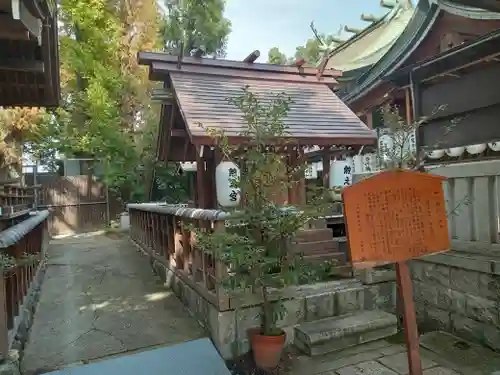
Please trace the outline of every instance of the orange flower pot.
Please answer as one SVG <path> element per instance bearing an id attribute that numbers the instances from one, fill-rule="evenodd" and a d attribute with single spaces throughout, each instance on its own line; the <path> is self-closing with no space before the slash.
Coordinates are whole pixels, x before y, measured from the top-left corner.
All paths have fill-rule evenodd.
<path id="1" fill-rule="evenodd" d="M 250 339 L 255 363 L 258 368 L 265 370 L 271 370 L 277 367 L 280 361 L 286 339 L 286 334 L 283 330 L 280 335 L 268 336 L 262 335 L 259 330 L 251 332 Z"/>

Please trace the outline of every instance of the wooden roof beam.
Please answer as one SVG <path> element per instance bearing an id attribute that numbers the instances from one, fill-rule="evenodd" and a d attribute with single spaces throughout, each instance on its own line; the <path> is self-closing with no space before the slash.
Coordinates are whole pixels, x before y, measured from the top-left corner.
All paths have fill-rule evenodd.
<path id="1" fill-rule="evenodd" d="M 344 31 L 347 32 L 357 34 L 361 32 L 363 30 L 361 29 L 348 27 L 347 25 L 345 26 L 344 27 Z"/>
<path id="2" fill-rule="evenodd" d="M 34 61 L 17 59 L 8 59 L 0 58 L 0 71 L 16 71 L 38 73 L 44 73 L 44 63 L 38 60 Z"/>
<path id="3" fill-rule="evenodd" d="M 454 2 L 464 5 L 482 9 L 495 12 L 500 12 L 500 2 L 497 0 L 454 0 Z"/>
<path id="4" fill-rule="evenodd" d="M 388 9 L 392 9 L 398 5 L 398 0 L 380 0 L 380 6 Z"/>
<path id="5" fill-rule="evenodd" d="M 339 44 L 341 44 L 345 42 L 346 40 L 335 37 L 333 37 L 331 38 L 332 42 Z"/>
<path id="6" fill-rule="evenodd" d="M 26 29 L 38 40 L 39 44 L 41 44 L 42 27 L 42 23 L 40 19 L 32 15 L 28 8 L 27 8 L 22 0 L 11 0 L 11 5 L 12 17 L 14 20 L 18 20 L 22 22 Z"/>
<path id="7" fill-rule="evenodd" d="M 240 78 L 262 80 L 301 83 L 326 84 L 335 86 L 338 83 L 332 73 L 339 75 L 340 72 L 334 72 L 327 70 L 322 74 L 321 81 L 316 78 L 317 68 L 306 68 L 302 67 L 301 70 L 313 70 L 313 74 L 307 74 L 300 72 L 295 74 L 271 72 L 264 72 L 256 70 L 228 69 L 217 67 L 184 64 L 180 69 L 176 68 L 175 64 L 171 63 L 153 62 L 150 71 L 150 78 L 158 80 L 163 80 L 166 75 L 172 72 L 179 72 L 197 74 L 212 76 L 219 76 Z M 297 67 L 288 66 L 285 68 L 290 68 L 297 69 Z"/>
<path id="8" fill-rule="evenodd" d="M 173 95 L 171 90 L 162 88 L 161 89 L 155 88 L 154 87 L 151 94 L 151 98 L 153 101 L 157 101 L 170 103 L 173 99 Z"/>
<path id="9" fill-rule="evenodd" d="M 372 22 L 370 23 L 376 22 L 380 20 L 380 18 L 372 14 L 368 14 L 362 13 L 360 17 L 361 20 L 367 22 Z"/>
<path id="10" fill-rule="evenodd" d="M 243 62 L 248 63 L 254 63 L 260 56 L 260 52 L 259 50 L 255 50 L 249 54 L 243 61 Z"/>
<path id="11" fill-rule="evenodd" d="M 189 66 L 194 66 L 212 68 L 224 68 L 260 72 L 283 73 L 299 74 L 297 68 L 293 66 L 277 65 L 265 63 L 259 63 L 249 64 L 242 61 L 236 61 L 204 58 L 198 59 L 191 57 L 184 57 L 181 62 L 182 67 Z M 138 64 L 151 66 L 156 63 L 167 63 L 169 64 L 178 62 L 178 56 L 174 56 L 163 53 L 153 52 L 138 52 Z M 340 71 L 331 70 L 329 71 L 325 71 L 324 76 L 337 77 L 342 75 Z M 304 70 L 300 72 L 300 74 L 311 75 L 316 75 L 316 68 L 304 68 Z"/>
<path id="12" fill-rule="evenodd" d="M 204 46 L 200 46 L 195 49 L 194 49 L 190 52 L 191 56 L 198 58 L 202 58 L 205 54 L 206 52 Z"/>
<path id="13" fill-rule="evenodd" d="M 13 19 L 10 14 L 0 14 L 0 38 L 4 39 L 15 40 L 29 40 L 29 33 L 21 21 Z"/>

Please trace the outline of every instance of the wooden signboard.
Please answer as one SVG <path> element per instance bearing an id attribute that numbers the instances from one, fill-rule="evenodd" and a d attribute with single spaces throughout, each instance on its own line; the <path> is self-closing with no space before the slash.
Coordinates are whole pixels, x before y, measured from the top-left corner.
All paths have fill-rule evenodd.
<path id="1" fill-rule="evenodd" d="M 393 263 L 448 250 L 450 246 L 448 227 L 442 182 L 444 177 L 412 171 L 397 170 L 382 172 L 344 189 L 343 195 L 345 220 L 347 228 L 351 259 L 354 267 L 361 268 L 387 263 Z"/>
<path id="2" fill-rule="evenodd" d="M 422 375 L 422 370 L 419 347 L 419 337 L 416 321 L 411 278 L 406 260 L 449 250 L 450 244 L 447 217 L 442 182 L 444 177 L 423 173 L 404 170 L 384 171 L 344 189 L 343 196 L 345 221 L 352 263 L 354 267 L 363 268 L 390 263 L 396 263 L 398 289 L 403 307 L 404 330 L 408 353 L 410 375 Z"/>

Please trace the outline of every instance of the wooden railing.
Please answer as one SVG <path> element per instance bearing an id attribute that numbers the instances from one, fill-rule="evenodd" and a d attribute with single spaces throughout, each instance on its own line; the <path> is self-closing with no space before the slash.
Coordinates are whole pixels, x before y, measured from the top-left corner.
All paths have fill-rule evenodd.
<path id="1" fill-rule="evenodd" d="M 143 204 L 128 204 L 131 228 L 130 233 L 130 239 L 153 259 L 172 271 L 183 281 L 214 305 L 221 311 L 229 309 L 229 300 L 220 283 L 227 271 L 227 267 L 196 246 L 194 233 L 189 230 L 193 227 L 202 228 L 209 231 L 224 230 L 224 220 L 228 215 L 222 211 L 182 207 L 177 205 Z"/>
<path id="2" fill-rule="evenodd" d="M 490 255 L 500 255 L 499 223 L 500 219 L 499 209 L 500 189 L 500 160 L 491 160 L 486 161 L 451 164 L 438 167 L 430 167 L 429 172 L 447 177 L 447 179 L 443 184 L 444 193 L 447 206 L 450 236 L 452 241 L 452 250 Z"/>
<path id="3" fill-rule="evenodd" d="M 42 211 L 33 214 L 23 221 L 7 229 L 0 232 L 0 260 L 3 271 L 3 278 L 0 278 L 0 355 L 5 357 L 15 337 L 19 323 L 22 319 L 23 309 L 26 298 L 31 291 L 32 283 L 36 276 L 43 258 L 48 241 L 47 226 L 48 211 Z"/>
<path id="4" fill-rule="evenodd" d="M 11 184 L 5 184 L 0 186 L 0 219 L 11 219 L 28 213 L 33 208 L 36 186 L 28 187 L 23 187 Z M 5 229 L 4 225 L 0 230 Z"/>

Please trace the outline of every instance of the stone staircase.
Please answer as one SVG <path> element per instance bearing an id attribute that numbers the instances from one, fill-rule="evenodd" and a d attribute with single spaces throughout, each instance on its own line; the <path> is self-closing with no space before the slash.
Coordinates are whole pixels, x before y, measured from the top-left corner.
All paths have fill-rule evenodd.
<path id="1" fill-rule="evenodd" d="M 298 325 L 295 329 L 295 338 L 294 343 L 296 347 L 310 356 L 320 355 L 335 351 L 341 350 L 345 348 L 391 336 L 397 333 L 397 316 L 380 310 L 374 310 L 372 311 L 362 311 L 324 319 Z"/>
<path id="2" fill-rule="evenodd" d="M 396 306 L 396 287 L 393 277 L 387 277 L 391 273 L 386 271 L 386 277 L 369 277 L 370 270 L 357 275 L 359 280 L 352 279 L 341 282 L 335 287 L 330 286 L 307 296 L 305 302 L 306 315 L 304 321 L 294 327 L 294 345 L 300 350 L 311 356 L 321 355 L 394 335 L 397 331 L 398 321 L 394 314 Z"/>
<path id="3" fill-rule="evenodd" d="M 328 228 L 321 228 L 319 229 L 308 229 L 300 231 L 295 238 L 296 243 L 294 250 L 299 253 L 303 254 L 304 259 L 307 261 L 317 262 L 336 261 L 335 274 L 339 276 L 352 277 L 352 268 L 348 262 L 348 256 L 346 250 L 341 251 L 338 239 L 334 238 L 332 234 L 332 230 Z"/>

